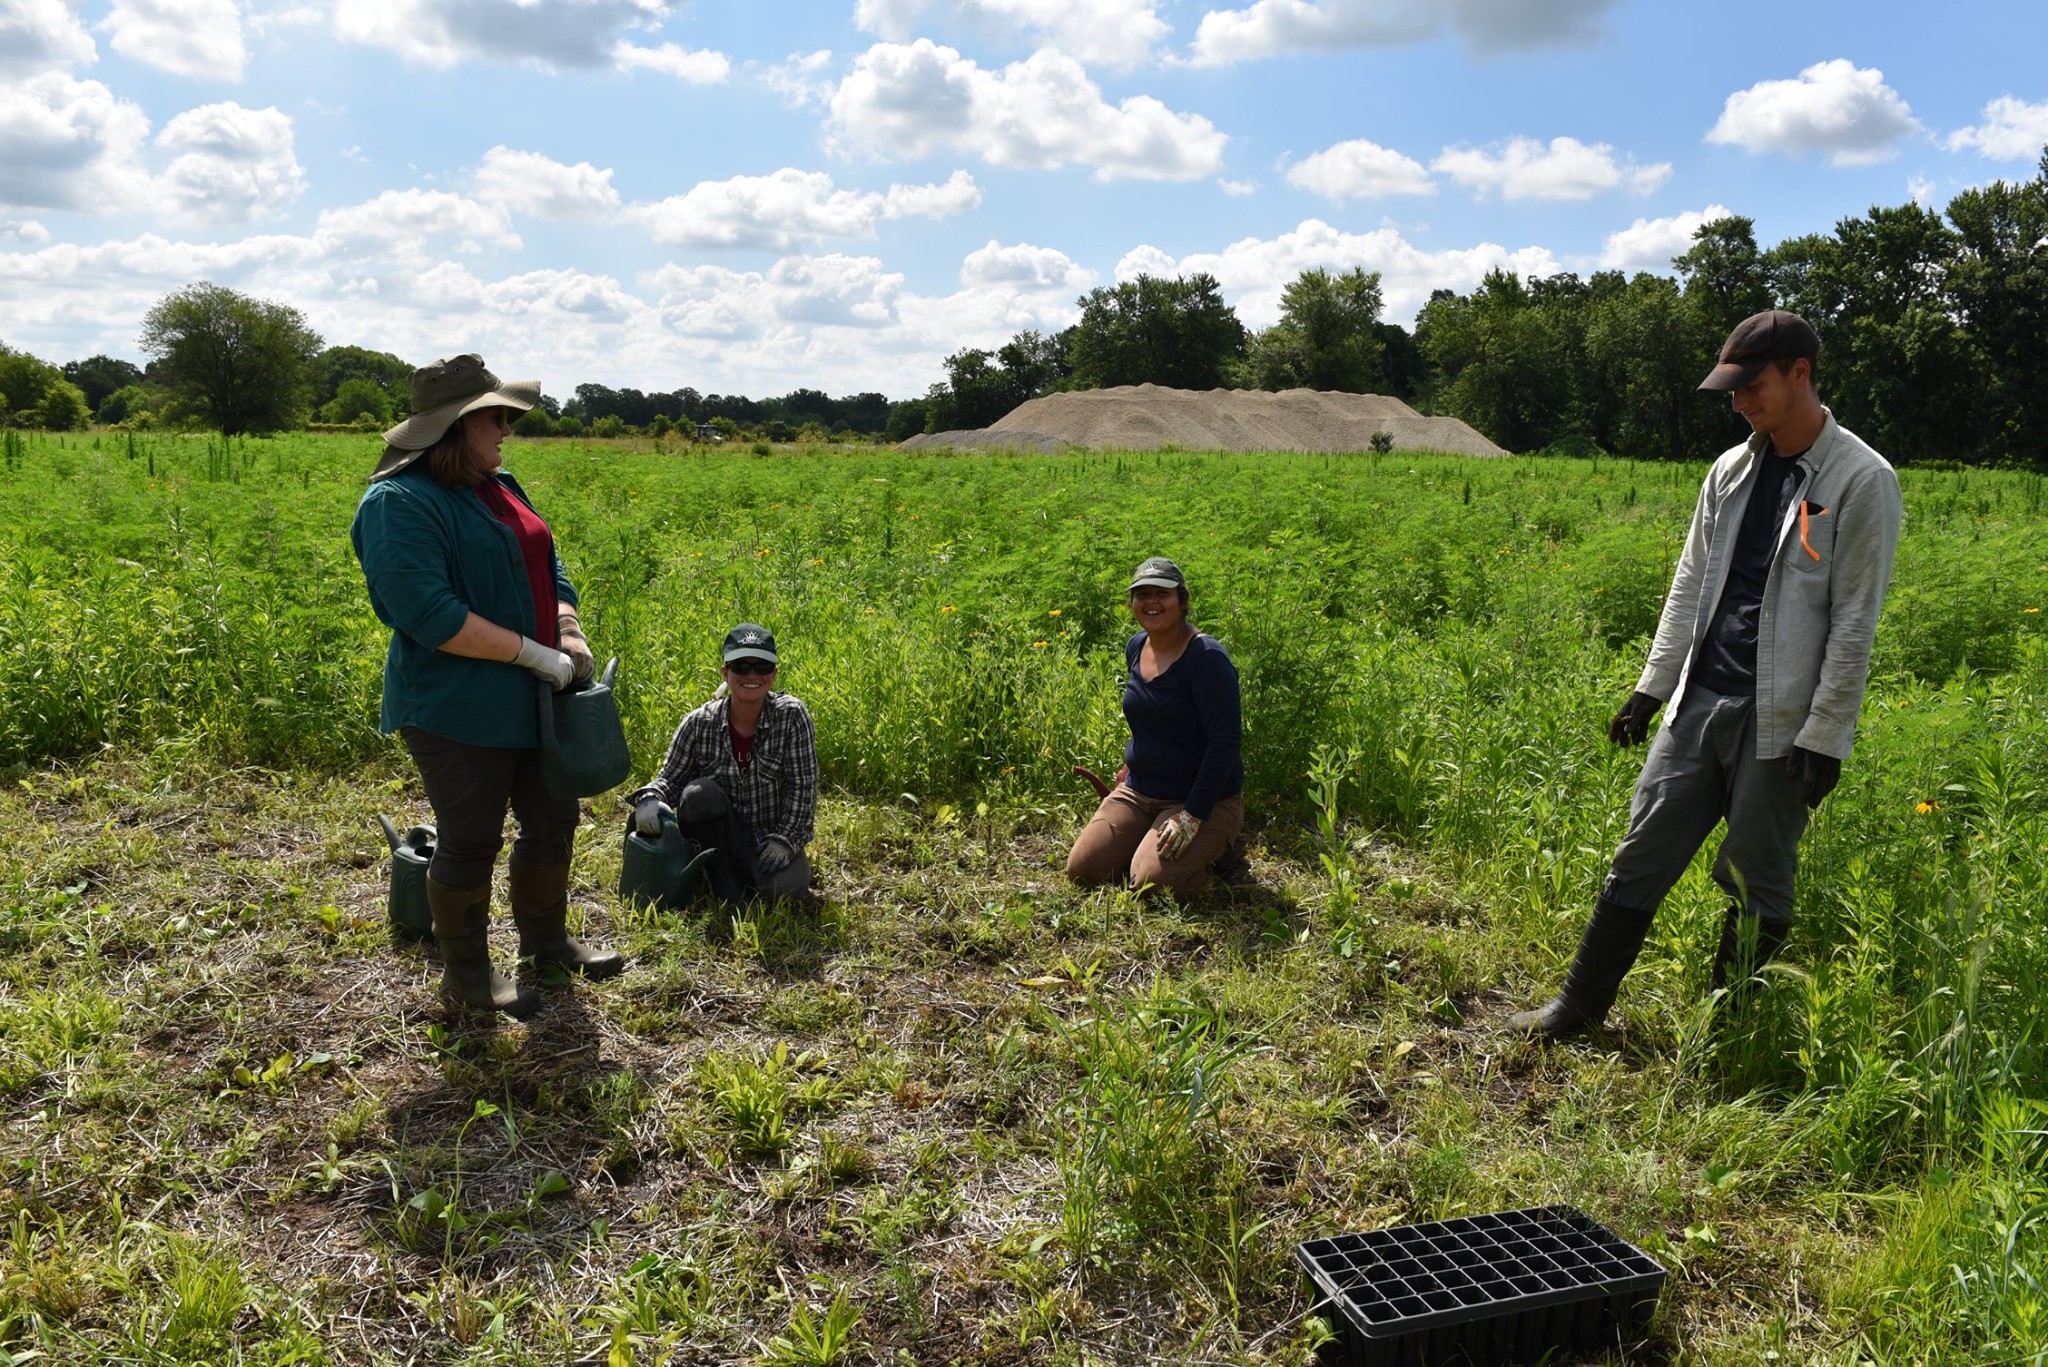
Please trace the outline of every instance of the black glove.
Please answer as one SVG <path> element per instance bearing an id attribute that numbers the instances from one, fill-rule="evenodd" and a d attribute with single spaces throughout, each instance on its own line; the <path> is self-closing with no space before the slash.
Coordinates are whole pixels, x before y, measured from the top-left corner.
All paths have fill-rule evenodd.
<path id="1" fill-rule="evenodd" d="M 1607 733 L 1611 742 L 1624 748 L 1644 741 L 1650 721 L 1663 704 L 1661 700 L 1649 694 L 1638 691 L 1633 692 L 1628 702 L 1610 721 Z"/>
<path id="2" fill-rule="evenodd" d="M 1801 787 L 1803 801 L 1811 809 L 1816 809 L 1839 782 L 1841 770 L 1840 759 L 1795 746 L 1790 761 L 1792 777 Z"/>

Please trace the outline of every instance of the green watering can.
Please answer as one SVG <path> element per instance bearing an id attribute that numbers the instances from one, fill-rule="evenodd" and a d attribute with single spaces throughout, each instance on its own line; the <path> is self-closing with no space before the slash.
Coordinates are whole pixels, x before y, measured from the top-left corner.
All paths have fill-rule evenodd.
<path id="1" fill-rule="evenodd" d="M 681 911 L 694 899 L 707 861 L 719 854 L 715 847 L 698 848 L 679 828 L 672 816 L 664 816 L 659 835 L 651 838 L 638 833 L 631 821 L 627 821 L 618 892 L 623 900 L 636 900 L 662 910 Z"/>
<path id="2" fill-rule="evenodd" d="M 537 717 L 540 741 L 539 756 L 543 784 L 555 797 L 580 799 L 605 793 L 625 780 L 631 772 L 631 759 L 612 687 L 619 661 L 613 656 L 600 676 L 579 689 L 555 693 L 542 683 L 537 690 Z"/>
<path id="3" fill-rule="evenodd" d="M 437 833 L 432 825 L 416 825 L 402 837 L 389 819 L 380 814 L 377 818 L 392 849 L 388 914 L 391 925 L 401 936 L 415 941 L 431 939 L 432 919 L 427 897 L 427 870 L 435 852 Z"/>

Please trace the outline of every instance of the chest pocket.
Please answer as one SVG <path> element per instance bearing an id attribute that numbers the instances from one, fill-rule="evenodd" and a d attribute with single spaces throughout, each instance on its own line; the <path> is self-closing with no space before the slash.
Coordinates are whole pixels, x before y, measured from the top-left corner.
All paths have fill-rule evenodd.
<path id="1" fill-rule="evenodd" d="M 1799 572 L 1824 573 L 1831 569 L 1836 534 L 1837 518 L 1832 508 L 1817 499 L 1807 498 L 1795 505 L 1787 552 L 1793 568 Z"/>

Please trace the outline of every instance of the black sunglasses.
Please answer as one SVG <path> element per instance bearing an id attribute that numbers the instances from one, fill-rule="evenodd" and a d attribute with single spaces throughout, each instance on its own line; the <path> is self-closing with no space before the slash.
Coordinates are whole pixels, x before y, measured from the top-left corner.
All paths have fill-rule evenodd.
<path id="1" fill-rule="evenodd" d="M 743 658 L 726 663 L 725 668 L 737 675 L 772 674 L 776 672 L 777 666 L 775 662 L 751 658 Z"/>

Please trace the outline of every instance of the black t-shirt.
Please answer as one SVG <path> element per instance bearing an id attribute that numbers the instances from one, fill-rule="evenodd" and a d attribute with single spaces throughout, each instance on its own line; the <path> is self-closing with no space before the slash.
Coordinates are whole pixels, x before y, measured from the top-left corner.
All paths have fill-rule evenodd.
<path id="1" fill-rule="evenodd" d="M 1745 510 L 1720 599 L 1702 645 L 1694 679 L 1708 690 L 1726 696 L 1753 696 L 1755 692 L 1757 647 L 1761 601 L 1786 514 L 1801 481 L 1796 459 L 1778 455 L 1774 446 L 1767 446 L 1758 463 L 1755 483 Z"/>

